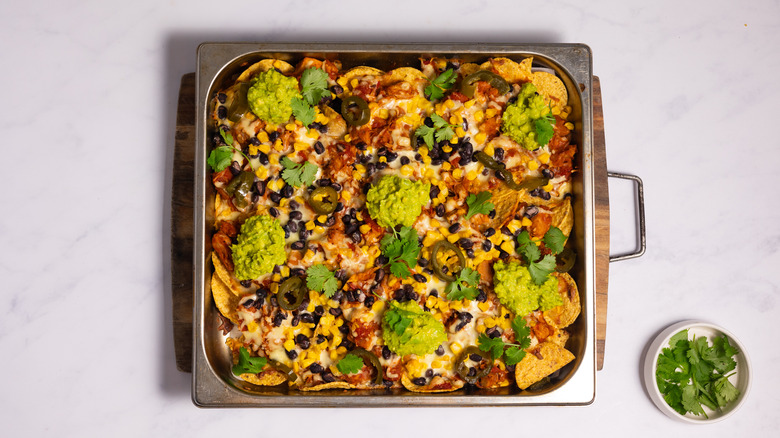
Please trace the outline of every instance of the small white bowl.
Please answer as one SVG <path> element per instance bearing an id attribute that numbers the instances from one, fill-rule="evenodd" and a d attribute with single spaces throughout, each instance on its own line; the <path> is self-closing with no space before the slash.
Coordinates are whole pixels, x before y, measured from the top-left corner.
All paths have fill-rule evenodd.
<path id="1" fill-rule="evenodd" d="M 662 331 L 651 343 L 646 354 L 644 364 L 644 383 L 649 396 L 658 408 L 669 417 L 679 421 L 694 424 L 707 424 L 720 421 L 732 415 L 743 404 L 750 390 L 752 374 L 750 360 L 744 345 L 731 333 L 721 327 L 707 322 L 696 320 L 686 320 L 672 325 Z M 705 406 L 703 408 L 709 418 L 692 414 L 681 415 L 668 405 L 659 390 L 656 381 L 656 370 L 657 360 L 663 349 L 669 347 L 669 341 L 672 336 L 685 329 L 689 329 L 689 340 L 694 334 L 698 337 L 705 335 L 710 343 L 714 337 L 726 335 L 732 345 L 737 347 L 740 351 L 734 357 L 737 364 L 734 375 L 729 378 L 730 382 L 741 392 L 737 399 L 723 408 L 721 412 L 713 411 Z"/>

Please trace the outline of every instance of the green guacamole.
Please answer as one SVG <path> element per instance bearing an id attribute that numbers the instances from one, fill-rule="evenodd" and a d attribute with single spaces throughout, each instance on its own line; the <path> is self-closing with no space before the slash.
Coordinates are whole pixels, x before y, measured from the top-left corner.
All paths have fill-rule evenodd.
<path id="1" fill-rule="evenodd" d="M 277 220 L 267 215 L 259 215 L 248 218 L 242 226 L 237 238 L 237 243 L 231 246 L 233 260 L 235 267 L 235 275 L 238 280 L 246 280 L 255 279 L 264 274 L 272 272 L 274 266 L 285 263 L 287 258 L 285 250 L 285 236 L 282 228 Z"/>
<path id="2" fill-rule="evenodd" d="M 517 315 L 524 316 L 540 308 L 543 312 L 564 303 L 558 292 L 558 281 L 557 277 L 550 275 L 542 285 L 535 284 L 527 268 L 516 262 L 505 263 L 498 260 L 493 266 L 494 272 L 494 290 L 501 303 Z"/>
<path id="3" fill-rule="evenodd" d="M 367 208 L 371 217 L 384 227 L 395 227 L 396 225 L 411 226 L 422 212 L 422 208 L 429 200 L 430 185 L 419 181 L 414 182 L 410 180 L 393 175 L 386 175 L 373 185 L 367 194 Z"/>
<path id="4" fill-rule="evenodd" d="M 409 301 L 402 303 L 395 301 L 390 301 L 389 307 L 382 319 L 383 339 L 390 350 L 399 355 L 403 356 L 409 354 L 424 355 L 434 352 L 441 344 L 447 340 L 447 336 L 444 325 L 433 317 L 430 313 L 426 312 L 414 301 Z"/>
<path id="5" fill-rule="evenodd" d="M 536 122 L 549 114 L 550 110 L 543 97 L 537 93 L 536 87 L 532 83 L 527 83 L 522 86 L 516 102 L 508 106 L 505 110 L 502 117 L 502 132 L 514 141 L 528 150 L 534 150 L 542 146 L 537 140 Z M 545 144 L 549 141 L 549 137 L 544 143 Z"/>
<path id="6" fill-rule="evenodd" d="M 258 74 L 253 79 L 247 93 L 247 101 L 252 112 L 260 119 L 275 124 L 287 123 L 292 114 L 291 102 L 293 98 L 301 98 L 297 78 L 285 76 L 273 69 Z"/>

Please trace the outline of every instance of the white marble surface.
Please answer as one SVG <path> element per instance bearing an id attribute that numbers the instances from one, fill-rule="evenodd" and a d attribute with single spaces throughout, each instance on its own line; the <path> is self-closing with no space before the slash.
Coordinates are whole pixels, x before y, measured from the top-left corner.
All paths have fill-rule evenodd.
<path id="1" fill-rule="evenodd" d="M 780 2 L 758 1 L 538 2 L 524 8 L 515 1 L 395 1 L 383 7 L 369 2 L 279 1 L 275 2 L 131 1 L 33 1 L 0 3 L 0 61 L 3 202 L 0 217 L 0 422 L 3 436 L 206 436 L 233 431 L 268 437 L 294 432 L 333 436 L 371 431 L 373 436 L 396 436 L 407 431 L 432 436 L 541 434 L 530 430 L 543 424 L 554 426 L 556 436 L 606 435 L 611 436 L 776 436 L 780 428 L 777 325 L 780 314 L 780 210 L 777 193 L 780 48 Z M 313 410 L 201 410 L 190 401 L 190 376 L 176 372 L 173 358 L 168 257 L 170 182 L 177 92 L 181 75 L 194 70 L 198 42 L 232 40 L 296 41 L 479 42 L 582 42 L 593 48 L 594 71 L 602 80 L 609 169 L 641 175 L 645 184 L 648 250 L 644 257 L 611 265 L 606 362 L 598 377 L 596 401 L 589 407 L 565 408 Z M 747 403 L 736 415 L 717 425 L 690 426 L 670 421 L 653 406 L 640 383 L 641 355 L 652 335 L 674 321 L 698 317 L 726 326 L 746 344 L 755 367 L 755 381 Z M 616 252 L 634 248 L 634 216 L 630 183 L 612 180 L 612 240 Z"/>

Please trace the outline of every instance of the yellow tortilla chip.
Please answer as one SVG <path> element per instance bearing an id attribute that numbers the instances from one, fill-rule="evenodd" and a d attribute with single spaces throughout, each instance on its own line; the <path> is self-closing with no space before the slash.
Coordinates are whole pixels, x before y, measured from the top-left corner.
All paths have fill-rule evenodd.
<path id="1" fill-rule="evenodd" d="M 552 326 L 560 329 L 568 326 L 574 322 L 578 316 L 581 310 L 579 295 L 576 283 L 572 277 L 567 273 L 553 273 L 558 279 L 558 291 L 564 303 L 547 311 L 543 312 L 545 322 Z"/>
<path id="2" fill-rule="evenodd" d="M 563 234 L 567 237 L 570 235 L 574 221 L 572 207 L 570 198 L 566 198 L 563 202 L 557 205 L 552 208 L 552 226 L 554 226 L 561 230 Z"/>
<path id="3" fill-rule="evenodd" d="M 243 380 L 258 386 L 275 386 L 283 383 L 287 381 L 287 379 L 284 374 L 276 370 L 271 370 L 258 374 L 243 373 L 239 377 Z"/>
<path id="4" fill-rule="evenodd" d="M 570 336 L 566 330 L 556 330 L 554 334 L 545 340 L 558 345 L 564 348 Z"/>
<path id="5" fill-rule="evenodd" d="M 383 71 L 372 67 L 364 66 L 359 66 L 351 69 L 346 72 L 336 81 L 347 91 L 352 89 L 352 80 L 355 79 L 367 76 L 373 76 L 378 79 L 385 74 Z"/>
<path id="6" fill-rule="evenodd" d="M 459 70 L 460 76 L 461 74 L 464 78 L 465 77 L 480 70 L 480 66 L 478 64 L 472 63 L 465 63 L 460 66 Z"/>
<path id="7" fill-rule="evenodd" d="M 322 109 L 323 115 L 327 117 L 329 121 L 327 124 L 327 135 L 331 137 L 338 138 L 342 137 L 347 131 L 347 127 L 346 123 L 341 114 L 337 112 L 329 106 L 322 105 Z"/>
<path id="8" fill-rule="evenodd" d="M 561 108 L 567 105 L 568 99 L 568 94 L 565 86 L 561 80 L 553 74 L 546 72 L 541 71 L 533 73 L 531 81 L 536 87 L 539 94 L 548 98 L 552 105 Z"/>
<path id="9" fill-rule="evenodd" d="M 521 389 L 525 389 L 540 380 L 558 370 L 573 360 L 574 356 L 571 352 L 553 342 L 544 342 L 531 349 L 521 361 L 516 366 L 515 371 L 515 375 L 517 386 Z"/>
<path id="10" fill-rule="evenodd" d="M 494 71 L 508 82 L 511 83 L 530 82 L 532 78 L 531 66 L 533 61 L 533 57 L 528 57 L 519 63 L 507 58 L 494 58 L 487 62 L 482 64 L 481 69 Z"/>
<path id="11" fill-rule="evenodd" d="M 288 75 L 294 71 L 294 67 L 287 62 L 275 59 L 264 59 L 247 68 L 246 70 L 240 74 L 236 82 L 245 82 L 250 80 L 252 76 L 256 75 L 258 73 L 264 72 L 276 68 L 278 68 L 283 74 Z"/>
<path id="12" fill-rule="evenodd" d="M 493 194 L 490 201 L 495 207 L 495 216 L 490 226 L 498 230 L 505 224 L 513 219 L 519 199 L 518 192 L 503 185 L 493 191 Z"/>
<path id="13" fill-rule="evenodd" d="M 349 384 L 348 382 L 338 381 L 333 381 L 335 382 L 325 383 L 321 384 L 310 387 L 302 387 L 298 388 L 299 390 L 309 392 L 319 391 L 329 389 L 352 389 L 353 385 Z"/>
<path id="14" fill-rule="evenodd" d="M 239 301 L 239 297 L 232 292 L 220 279 L 217 275 L 212 275 L 211 284 L 212 296 L 217 308 L 220 312 L 223 315 L 236 325 L 238 324 L 237 308 Z"/>
<path id="15" fill-rule="evenodd" d="M 412 67 L 401 67 L 390 71 L 384 74 L 381 79 L 382 86 L 387 86 L 402 81 L 412 83 L 419 81 L 427 81 L 427 78 L 422 71 Z"/>
<path id="16" fill-rule="evenodd" d="M 463 386 L 463 382 L 452 382 L 452 388 L 446 389 L 430 389 L 420 386 L 415 385 L 409 378 L 406 374 L 401 374 L 401 382 L 404 387 L 408 390 L 412 392 L 425 393 L 436 393 L 451 392 L 459 389 Z"/>
<path id="17" fill-rule="evenodd" d="M 234 295 L 238 296 L 242 295 L 234 284 L 235 280 L 218 257 L 215 252 L 212 252 L 212 261 L 216 275 L 221 281 Z"/>

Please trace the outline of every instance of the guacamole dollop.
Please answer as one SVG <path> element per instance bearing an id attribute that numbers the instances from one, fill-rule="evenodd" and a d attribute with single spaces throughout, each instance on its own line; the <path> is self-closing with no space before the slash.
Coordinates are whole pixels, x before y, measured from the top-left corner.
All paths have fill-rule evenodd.
<path id="1" fill-rule="evenodd" d="M 426 312 L 414 301 L 409 301 L 402 303 L 391 301 L 388 309 L 382 318 L 383 340 L 390 350 L 401 356 L 409 354 L 424 355 L 434 352 L 441 344 L 447 340 L 447 336 L 444 325 L 433 317 L 430 313 Z"/>
<path id="2" fill-rule="evenodd" d="M 531 83 L 527 83 L 522 86 L 516 102 L 506 107 L 502 117 L 502 132 L 514 141 L 528 150 L 534 150 L 549 142 L 549 137 L 540 141 L 538 129 L 543 128 L 552 132 L 552 126 L 544 118 L 550 113 L 550 109 L 541 95 L 537 94 L 537 87 Z"/>
<path id="3" fill-rule="evenodd" d="M 262 275 L 272 272 L 274 266 L 285 263 L 287 258 L 285 250 L 285 235 L 279 221 L 267 215 L 259 215 L 248 218 L 242 226 L 237 238 L 237 243 L 231 246 L 233 260 L 235 267 L 235 275 L 238 280 L 245 280 L 256 279 Z"/>
<path id="4" fill-rule="evenodd" d="M 524 316 L 540 308 L 543 312 L 564 303 L 558 292 L 558 281 L 557 277 L 550 275 L 544 283 L 537 285 L 533 280 L 527 268 L 519 263 L 515 262 L 506 263 L 498 261 L 493 265 L 494 273 L 494 291 L 502 304 L 519 316 Z"/>
<path id="5" fill-rule="evenodd" d="M 275 124 L 287 123 L 292 114 L 291 102 L 293 98 L 301 98 L 297 78 L 284 76 L 275 69 L 260 73 L 253 78 L 247 93 L 247 101 L 252 112 L 260 119 Z"/>
<path id="6" fill-rule="evenodd" d="M 393 175 L 386 175 L 370 188 L 366 196 L 369 215 L 381 225 L 385 227 L 395 227 L 396 225 L 411 226 L 422 212 L 422 208 L 429 200 L 430 184 L 419 181 L 414 182 L 410 180 Z"/>

